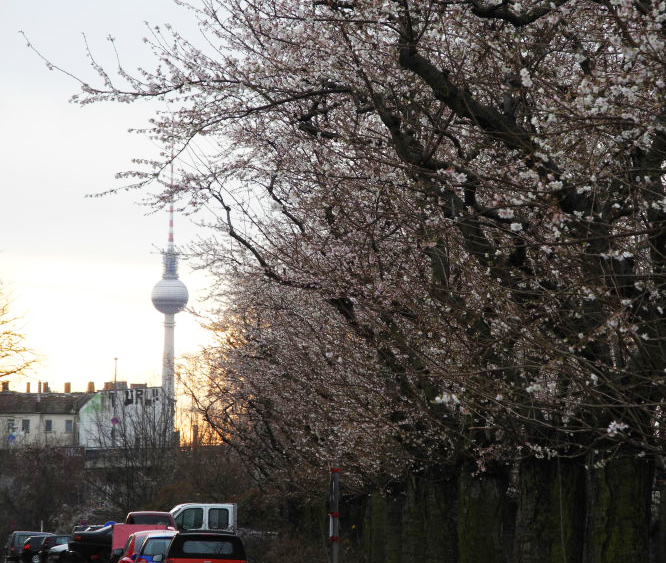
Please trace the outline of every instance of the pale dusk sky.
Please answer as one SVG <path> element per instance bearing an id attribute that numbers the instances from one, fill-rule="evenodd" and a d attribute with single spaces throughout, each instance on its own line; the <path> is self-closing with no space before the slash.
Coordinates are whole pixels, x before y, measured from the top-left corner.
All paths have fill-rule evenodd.
<path id="1" fill-rule="evenodd" d="M 142 39 L 147 33 L 144 21 L 159 25 L 169 22 L 179 30 L 197 32 L 191 13 L 167 0 L 2 0 L 0 7 L 0 159 L 0 279 L 11 294 L 13 315 L 22 317 L 21 326 L 27 345 L 44 358 L 30 378 L 11 382 L 11 389 L 24 392 L 28 380 L 35 392 L 39 381 L 48 382 L 52 391 L 62 391 L 66 382 L 71 382 L 73 391 L 85 391 L 87 383 L 93 381 L 98 389 L 117 375 L 118 380 L 160 385 L 165 318 L 152 306 L 149 293 L 162 274 L 161 250 L 167 247 L 168 213 L 153 213 L 138 204 L 142 196 L 132 192 L 100 198 L 85 197 L 123 184 L 114 174 L 132 168 L 131 158 L 149 155 L 156 150 L 147 140 L 127 130 L 145 125 L 153 110 L 147 105 L 106 104 L 81 107 L 67 101 L 80 88 L 76 80 L 48 69 L 43 61 L 27 47 L 22 30 L 34 46 L 54 63 L 77 75 L 91 76 L 85 54 L 84 33 L 98 61 L 115 66 L 113 50 L 106 38 L 111 34 L 126 68 L 151 67 L 149 53 Z M 196 351 L 207 335 L 188 311 L 176 315 L 176 355 Z M 179 272 L 190 293 L 190 305 L 199 308 L 207 279 L 180 260 Z M 185 245 L 198 235 L 197 228 L 188 217 L 175 216 L 175 245 Z"/>

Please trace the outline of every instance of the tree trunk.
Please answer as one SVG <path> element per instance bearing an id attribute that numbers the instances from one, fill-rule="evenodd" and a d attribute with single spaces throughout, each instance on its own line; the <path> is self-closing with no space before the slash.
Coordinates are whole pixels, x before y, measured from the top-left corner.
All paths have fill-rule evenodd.
<path id="1" fill-rule="evenodd" d="M 558 458 L 554 460 L 528 459 L 521 463 L 519 481 L 520 495 L 516 520 L 516 533 L 514 553 L 514 562 L 519 563 L 576 563 L 582 561 L 584 523 L 585 519 L 585 475 L 582 463 Z"/>
<path id="2" fill-rule="evenodd" d="M 459 482 L 458 505 L 458 546 L 460 563 L 507 563 L 510 559 L 508 552 L 504 526 L 508 504 L 506 494 L 509 480 L 507 471 L 501 470 L 476 476 L 472 474 L 472 466 L 462 466 Z"/>
<path id="3" fill-rule="evenodd" d="M 657 478 L 656 487 L 656 491 L 658 491 L 658 501 L 656 517 L 656 525 L 653 537 L 653 543 L 654 559 L 655 563 L 666 563 L 666 483 L 663 479 Z"/>
<path id="4" fill-rule="evenodd" d="M 601 468 L 591 468 L 587 475 L 587 507 L 586 540 L 583 563 L 622 563 L 647 561 L 649 550 L 649 532 L 653 470 L 653 463 L 633 456 L 626 456 L 608 461 Z"/>
<path id="5" fill-rule="evenodd" d="M 402 514 L 404 502 L 404 496 L 400 494 L 389 496 L 374 491 L 370 496 L 364 524 L 364 544 L 365 558 L 368 563 L 401 563 L 401 555 L 403 535 L 402 524 Z"/>
<path id="6" fill-rule="evenodd" d="M 403 520 L 404 532 L 402 559 L 405 563 L 416 561 L 427 563 L 457 563 L 458 559 L 457 547 L 456 506 L 457 468 L 448 469 L 444 467 L 438 475 L 410 476 L 408 483 L 407 503 L 405 507 Z"/>

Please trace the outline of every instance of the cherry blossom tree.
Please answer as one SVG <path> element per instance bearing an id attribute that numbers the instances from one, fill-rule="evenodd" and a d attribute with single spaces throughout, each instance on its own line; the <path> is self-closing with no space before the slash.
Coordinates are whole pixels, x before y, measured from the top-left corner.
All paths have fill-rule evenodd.
<path id="1" fill-rule="evenodd" d="M 100 84 L 84 84 L 78 101 L 168 99 L 170 111 L 158 112 L 149 134 L 165 146 L 164 157 L 126 175 L 137 189 L 161 181 L 171 159 L 181 168 L 177 183 L 165 182 L 156 206 L 177 198 L 184 208 L 212 210 L 217 216 L 216 233 L 197 247 L 198 261 L 220 279 L 212 292 L 226 308 L 216 323 L 222 343 L 203 358 L 201 406 L 215 427 L 261 447 L 260 471 L 284 471 L 295 462 L 314 469 L 326 459 L 348 459 L 358 486 L 443 464 L 473 460 L 468 470 L 491 473 L 499 467 L 520 467 L 525 473 L 552 470 L 540 460 L 554 460 L 588 472 L 588 504 L 622 512 L 636 525 L 617 541 L 645 551 L 650 482 L 663 445 L 666 213 L 663 173 L 666 145 L 664 4 L 626 0 L 505 2 L 417 0 L 203 1 L 195 6 L 206 42 L 201 48 L 168 26 L 154 29 L 149 40 L 159 68 L 132 74 L 121 68 L 118 80 L 99 67 Z M 627 561 L 623 549 L 571 540 L 589 560 Z M 590 538 L 605 524 L 590 508 L 586 532 Z M 623 492 L 623 509 L 602 496 L 606 486 Z M 542 556 L 524 551 L 520 561 Z"/>

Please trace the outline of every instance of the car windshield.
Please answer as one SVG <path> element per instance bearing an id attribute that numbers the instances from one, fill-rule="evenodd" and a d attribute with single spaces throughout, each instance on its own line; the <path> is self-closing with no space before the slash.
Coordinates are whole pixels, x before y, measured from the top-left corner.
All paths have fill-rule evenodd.
<path id="1" fill-rule="evenodd" d="M 135 514 L 132 518 L 132 523 L 136 524 L 153 525 L 170 525 L 171 522 L 169 517 L 165 515 L 145 514 Z"/>
<path id="2" fill-rule="evenodd" d="M 146 555 L 154 556 L 159 554 L 164 556 L 171 540 L 171 538 L 148 538 L 143 548 L 142 553 Z"/>

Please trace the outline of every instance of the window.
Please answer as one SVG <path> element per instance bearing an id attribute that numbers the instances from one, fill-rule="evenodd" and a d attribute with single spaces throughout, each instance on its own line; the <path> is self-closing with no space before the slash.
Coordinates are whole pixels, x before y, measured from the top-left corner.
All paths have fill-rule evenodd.
<path id="1" fill-rule="evenodd" d="M 183 542 L 182 551 L 185 556 L 203 556 L 212 557 L 216 555 L 228 555 L 232 554 L 234 545 L 231 541 L 214 539 L 216 540 L 187 540 Z"/>
<path id="2" fill-rule="evenodd" d="M 184 530 L 201 528 L 203 524 L 203 510 L 200 508 L 188 508 L 178 515 L 179 516 L 175 519 L 178 529 Z"/>
<path id="3" fill-rule="evenodd" d="M 209 529 L 225 529 L 229 527 L 229 511 L 226 509 L 210 509 L 209 514 Z"/>
<path id="4" fill-rule="evenodd" d="M 73 420 L 65 420 L 65 433 L 73 433 Z"/>
<path id="5" fill-rule="evenodd" d="M 51 419 L 47 419 L 44 423 L 45 427 L 45 432 L 52 432 L 53 430 L 53 422 Z"/>
<path id="6" fill-rule="evenodd" d="M 28 419 L 23 419 L 22 422 L 22 431 L 25 435 L 26 434 L 30 432 L 30 420 Z"/>
<path id="7" fill-rule="evenodd" d="M 171 538 L 148 538 L 143 548 L 142 553 L 146 555 L 155 555 L 159 554 L 163 556 L 166 554 Z"/>
<path id="8" fill-rule="evenodd" d="M 189 534 L 187 535 L 175 535 L 168 549 L 168 557 L 181 558 L 199 559 L 203 558 L 213 560 L 245 560 L 246 558 L 241 540 L 235 536 L 229 535 L 214 537 L 210 535 Z"/>

